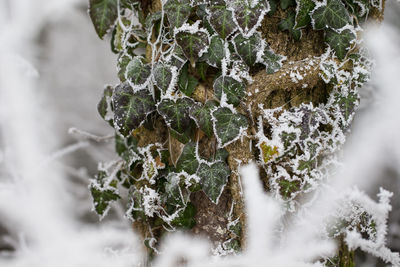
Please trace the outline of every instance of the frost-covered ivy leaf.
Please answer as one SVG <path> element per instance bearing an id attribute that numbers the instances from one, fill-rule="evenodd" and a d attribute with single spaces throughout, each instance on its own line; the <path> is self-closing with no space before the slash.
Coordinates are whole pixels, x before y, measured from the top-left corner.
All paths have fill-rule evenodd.
<path id="1" fill-rule="evenodd" d="M 97 214 L 101 216 L 105 215 L 108 209 L 110 202 L 120 199 L 117 189 L 110 186 L 106 188 L 104 188 L 97 183 L 96 182 L 92 182 L 90 186 L 90 191 L 93 198 L 94 207 Z"/>
<path id="2" fill-rule="evenodd" d="M 286 10 L 289 6 L 294 6 L 296 4 L 295 0 L 281 0 L 280 3 L 280 5 L 282 10 Z"/>
<path id="3" fill-rule="evenodd" d="M 204 53 L 209 45 L 209 39 L 207 34 L 203 31 L 199 31 L 192 33 L 184 31 L 180 31 L 175 36 L 177 44 L 182 48 L 184 54 L 189 61 L 193 64 L 198 60 L 200 56 Z"/>
<path id="4" fill-rule="evenodd" d="M 178 212 L 178 216 L 172 220 L 171 224 L 174 226 L 182 228 L 190 229 L 194 227 L 196 223 L 195 219 L 194 218 L 196 214 L 196 209 L 194 205 L 190 202 L 188 202 L 187 205 L 184 210 L 179 213 Z"/>
<path id="5" fill-rule="evenodd" d="M 341 0 L 327 0 L 327 4 L 319 6 L 312 12 L 312 16 L 313 25 L 314 29 L 319 30 L 328 28 L 339 29 L 345 26 L 351 22 L 350 16 L 347 10 Z"/>
<path id="6" fill-rule="evenodd" d="M 216 110 L 212 113 L 214 130 L 220 147 L 224 147 L 239 138 L 243 131 L 248 128 L 248 123 L 247 119 L 244 115 L 236 113 L 236 114 L 232 112 L 229 108 L 225 107 L 221 107 Z"/>
<path id="7" fill-rule="evenodd" d="M 213 89 L 214 87 L 214 92 L 217 98 L 221 100 L 222 94 L 222 92 L 224 92 L 227 98 L 227 102 L 236 106 L 240 104 L 240 101 L 245 95 L 246 86 L 245 83 L 237 81 L 231 77 L 227 76 L 219 76 L 214 82 Z"/>
<path id="8" fill-rule="evenodd" d="M 135 90 L 136 89 L 143 89 L 147 85 L 151 72 L 151 68 L 149 64 L 144 64 L 142 61 L 142 57 L 138 56 L 135 56 L 129 63 L 126 67 L 125 78 L 131 83 Z"/>
<path id="9" fill-rule="evenodd" d="M 266 48 L 262 57 L 263 62 L 259 62 L 266 66 L 266 72 L 269 74 L 275 73 L 277 71 L 281 68 L 284 60 L 286 60 L 286 57 L 278 54 L 275 54 L 270 48 Z"/>
<path id="10" fill-rule="evenodd" d="M 192 105 L 194 105 L 194 101 L 189 98 L 180 98 L 176 101 L 169 99 L 165 99 L 160 102 L 157 107 L 159 114 L 163 116 L 164 119 L 168 126 L 174 130 L 179 133 L 184 133 L 187 129 L 191 127 L 191 119 L 189 116 L 189 110 Z"/>
<path id="11" fill-rule="evenodd" d="M 108 86 L 104 89 L 103 94 L 103 95 L 97 106 L 98 113 L 99 113 L 101 117 L 111 125 L 113 124 L 113 118 L 110 113 L 112 113 L 112 105 L 111 100 L 113 92 L 113 88 L 112 86 Z"/>
<path id="12" fill-rule="evenodd" d="M 239 29 L 244 36 L 249 36 L 253 34 L 256 29 L 260 24 L 265 14 L 269 9 L 267 2 L 259 1 L 258 4 L 252 7 L 246 1 L 242 0 L 239 0 L 233 3 L 233 7 L 234 13 L 233 11 L 234 20 Z"/>
<path id="13" fill-rule="evenodd" d="M 118 58 L 117 68 L 118 72 L 118 76 L 121 82 L 125 82 L 126 80 L 125 76 L 126 70 L 127 65 L 128 65 L 132 58 L 124 54 Z"/>
<path id="14" fill-rule="evenodd" d="M 128 83 L 124 83 L 117 86 L 112 97 L 112 101 L 114 109 L 114 121 L 116 128 L 122 135 L 127 136 L 133 130 L 140 126 L 144 121 L 149 113 L 153 112 L 155 109 L 155 104 L 152 97 L 147 90 L 141 90 L 135 93 Z"/>
<path id="15" fill-rule="evenodd" d="M 181 188 L 180 187 L 181 177 L 176 173 L 171 172 L 167 175 L 165 184 L 164 185 L 165 192 L 164 196 L 165 196 L 167 204 L 177 206 L 182 206 L 184 205 L 184 201 Z"/>
<path id="16" fill-rule="evenodd" d="M 118 16 L 117 5 L 117 0 L 89 0 L 89 14 L 98 36 L 102 39 L 107 32 L 115 22 Z"/>
<path id="17" fill-rule="evenodd" d="M 199 163 L 196 156 L 196 143 L 192 142 L 190 142 L 185 145 L 181 154 L 176 164 L 177 171 L 179 172 L 184 171 L 190 174 L 192 174 L 196 173 Z"/>
<path id="18" fill-rule="evenodd" d="M 148 34 L 152 32 L 151 31 L 155 23 L 156 22 L 160 20 L 161 20 L 162 15 L 161 11 L 157 11 L 157 12 L 152 13 L 147 16 L 145 20 L 145 27 L 146 31 Z"/>
<path id="19" fill-rule="evenodd" d="M 183 52 L 181 47 L 179 45 L 175 45 L 174 49 L 170 55 L 168 59 L 168 63 L 169 62 L 171 66 L 176 66 L 178 71 L 184 66 L 187 61 L 187 60 Z"/>
<path id="20" fill-rule="evenodd" d="M 159 88 L 164 92 L 166 92 L 170 85 L 172 81 L 173 75 L 171 70 L 171 66 L 168 65 L 160 62 L 155 64 L 156 65 L 154 69 L 153 74 L 155 85 Z"/>
<path id="21" fill-rule="evenodd" d="M 344 59 L 351 46 L 351 42 L 357 37 L 355 35 L 350 29 L 343 30 L 340 34 L 332 30 L 328 30 L 326 33 L 325 39 L 326 41 L 335 52 L 336 56 L 341 60 Z"/>
<path id="22" fill-rule="evenodd" d="M 207 78 L 206 73 L 207 75 L 208 64 L 205 62 L 198 62 L 196 65 L 196 71 L 200 77 L 203 81 L 206 81 Z"/>
<path id="23" fill-rule="evenodd" d="M 295 23 L 294 29 L 299 29 L 305 27 L 311 23 L 311 21 L 310 12 L 315 8 L 315 4 L 313 0 L 297 0 L 297 2 Z"/>
<path id="24" fill-rule="evenodd" d="M 216 67 L 220 67 L 222 59 L 226 56 L 226 54 L 224 40 L 219 37 L 218 35 L 215 35 L 211 37 L 210 45 L 207 51 L 208 52 L 204 54 L 202 58 L 206 59 L 207 63 L 212 66 Z"/>
<path id="25" fill-rule="evenodd" d="M 192 106 L 190 110 L 190 116 L 196 123 L 199 128 L 210 138 L 213 134 L 213 126 L 212 122 L 211 111 L 217 107 L 218 105 L 217 101 L 209 100 L 204 105 L 198 104 Z"/>
<path id="26" fill-rule="evenodd" d="M 256 63 L 257 57 L 257 52 L 260 50 L 261 46 L 261 37 L 260 33 L 257 32 L 246 39 L 241 33 L 236 35 L 233 40 L 233 43 L 236 51 L 242 59 L 248 66 L 252 66 Z"/>
<path id="27" fill-rule="evenodd" d="M 215 154 L 215 161 L 220 161 L 218 160 L 225 162 L 226 162 L 229 155 L 229 152 L 224 148 L 220 148 L 222 149 L 218 149 Z"/>
<path id="28" fill-rule="evenodd" d="M 230 170 L 227 164 L 221 161 L 217 161 L 209 165 L 205 163 L 201 163 L 198 170 L 197 174 L 200 178 L 200 183 L 203 190 L 210 199 L 210 200 L 216 204 L 218 203 L 218 201 L 227 182 L 230 174 Z"/>
<path id="29" fill-rule="evenodd" d="M 181 26 L 186 22 L 190 15 L 191 11 L 190 0 L 168 0 L 164 7 L 164 10 L 166 14 L 171 27 L 171 29 L 177 28 Z"/>
<path id="30" fill-rule="evenodd" d="M 198 80 L 193 76 L 189 74 L 188 73 L 188 65 L 186 65 L 182 68 L 178 81 L 178 87 L 181 92 L 190 97 L 198 84 Z"/>
<path id="31" fill-rule="evenodd" d="M 228 9 L 225 5 L 213 5 L 208 8 L 208 14 L 209 12 L 208 21 L 212 27 L 219 35 L 222 39 L 225 39 L 237 29 L 237 27 L 233 19 L 233 15 L 232 11 Z"/>
<path id="32" fill-rule="evenodd" d="M 349 121 L 349 120 L 354 113 L 356 106 L 357 106 L 358 98 L 357 94 L 353 92 L 349 92 L 347 96 L 344 96 L 339 94 L 335 94 L 335 102 L 339 107 L 340 113 L 343 115 L 344 121 L 346 127 Z"/>
<path id="33" fill-rule="evenodd" d="M 207 6 L 206 4 L 202 4 L 198 6 L 197 5 L 196 14 L 202 21 L 203 27 L 208 31 L 210 35 L 214 34 L 215 32 L 208 19 Z"/>
<path id="34" fill-rule="evenodd" d="M 300 40 L 301 36 L 301 30 L 297 29 L 294 29 L 295 23 L 295 14 L 292 10 L 290 13 L 289 11 L 288 17 L 280 22 L 278 26 L 280 30 L 284 31 L 287 30 L 292 35 L 295 40 Z"/>

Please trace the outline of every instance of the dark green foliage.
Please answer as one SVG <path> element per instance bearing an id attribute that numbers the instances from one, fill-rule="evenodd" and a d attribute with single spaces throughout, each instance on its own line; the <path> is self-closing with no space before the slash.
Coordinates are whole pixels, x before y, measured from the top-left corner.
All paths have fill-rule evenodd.
<path id="1" fill-rule="evenodd" d="M 295 21 L 295 29 L 299 29 L 305 27 L 311 23 L 311 21 L 310 12 L 315 8 L 315 4 L 313 0 L 297 0 L 297 11 Z"/>
<path id="2" fill-rule="evenodd" d="M 247 1 L 243 0 L 239 0 L 234 2 L 233 6 L 235 21 L 241 32 L 246 36 L 252 34 L 256 26 L 260 23 L 264 16 L 267 10 L 266 4 L 261 1 L 253 7 L 250 6 Z"/>
<path id="3" fill-rule="evenodd" d="M 215 67 L 220 67 L 221 65 L 221 61 L 226 55 L 224 40 L 219 37 L 218 35 L 215 35 L 211 37 L 210 45 L 207 52 L 203 57 L 207 62 L 209 64 Z"/>
<path id="4" fill-rule="evenodd" d="M 282 10 L 286 10 L 288 7 L 296 5 L 296 4 L 295 0 L 281 0 L 280 2 L 280 6 Z"/>
<path id="5" fill-rule="evenodd" d="M 114 93 L 112 98 L 112 102 L 114 107 L 114 120 L 115 126 L 118 131 L 125 136 L 129 135 L 130 132 L 140 126 L 144 121 L 149 113 L 153 112 L 155 109 L 155 104 L 151 95 L 145 90 L 141 90 L 135 93 L 128 83 L 124 83 L 117 86 Z"/>
<path id="6" fill-rule="evenodd" d="M 108 113 L 108 112 L 112 110 L 111 102 L 111 98 L 113 93 L 113 89 L 112 86 L 108 86 L 104 89 L 103 94 L 103 95 L 97 106 L 97 108 L 98 112 L 103 119 L 107 121 L 112 125 L 113 121 L 112 119 L 107 117 Z"/>
<path id="7" fill-rule="evenodd" d="M 230 170 L 226 163 L 219 161 L 211 164 L 201 163 L 199 167 L 198 173 L 197 173 L 201 180 L 200 182 L 203 190 L 212 202 L 217 203 L 219 198 L 222 193 L 222 191 L 227 182 L 228 178 L 230 174 Z"/>
<path id="8" fill-rule="evenodd" d="M 161 63 L 157 63 L 155 67 L 153 72 L 155 84 L 159 88 L 163 91 L 166 92 L 170 85 L 172 80 L 172 76 L 171 66 Z"/>
<path id="9" fill-rule="evenodd" d="M 292 35 L 295 40 L 300 40 L 301 36 L 301 30 L 297 29 L 294 29 L 295 25 L 295 14 L 293 11 L 289 12 L 288 17 L 280 22 L 278 28 L 283 31 L 287 30 Z"/>
<path id="10" fill-rule="evenodd" d="M 212 122 L 211 111 L 217 107 L 218 103 L 212 100 L 208 100 L 204 105 L 198 104 L 192 106 L 190 110 L 190 116 L 196 123 L 199 128 L 210 138 L 213 134 L 213 127 Z"/>
<path id="11" fill-rule="evenodd" d="M 163 116 L 165 121 L 170 128 L 181 134 L 185 133 L 186 130 L 191 127 L 191 119 L 189 116 L 189 110 L 192 105 L 194 105 L 194 101 L 189 98 L 180 98 L 176 101 L 169 99 L 164 99 L 159 103 L 157 108 L 159 113 Z"/>
<path id="12" fill-rule="evenodd" d="M 335 52 L 337 57 L 341 60 L 344 59 L 351 46 L 351 42 L 356 38 L 355 34 L 350 30 L 346 29 L 339 33 L 335 31 L 329 29 L 326 33 L 325 39 L 328 44 L 333 48 Z"/>
<path id="13" fill-rule="evenodd" d="M 196 173 L 199 163 L 196 156 L 196 145 L 194 142 L 190 142 L 185 145 L 185 146 L 180 156 L 178 162 L 177 160 L 176 168 L 178 172 L 183 171 L 188 172 L 186 173 L 192 174 Z"/>
<path id="14" fill-rule="evenodd" d="M 178 81 L 178 87 L 181 92 L 190 97 L 198 84 L 198 80 L 193 76 L 194 75 L 188 74 L 188 64 L 187 64 L 182 68 Z"/>
<path id="15" fill-rule="evenodd" d="M 199 58 L 201 56 L 200 53 L 201 52 L 209 45 L 209 41 L 208 36 L 205 32 L 201 31 L 196 31 L 198 32 L 192 33 L 183 31 L 178 33 L 175 36 L 177 44 L 182 48 L 184 54 L 189 61 L 194 65 L 194 64 Z"/>
<path id="16" fill-rule="evenodd" d="M 193 204 L 189 202 L 183 211 L 181 211 L 181 214 L 180 212 L 177 218 L 176 218 L 172 221 L 172 225 L 182 228 L 190 229 L 194 227 L 196 222 L 194 219 L 194 217 L 196 213 L 196 209 Z"/>
<path id="17" fill-rule="evenodd" d="M 214 5 L 209 7 L 209 14 L 208 20 L 212 27 L 219 35 L 222 39 L 225 39 L 231 34 L 235 31 L 236 27 L 235 23 L 234 23 L 232 11 L 227 9 L 228 8 L 224 5 Z"/>
<path id="18" fill-rule="evenodd" d="M 246 84 L 243 83 L 236 80 L 231 77 L 227 76 L 219 76 L 215 81 L 213 86 L 215 94 L 219 100 L 221 97 L 223 92 L 225 94 L 227 98 L 227 102 L 234 105 L 235 106 L 239 105 L 241 100 L 244 96 L 245 94 Z"/>
<path id="19" fill-rule="evenodd" d="M 151 69 L 150 65 L 146 64 L 143 63 L 141 57 L 135 57 L 127 64 L 126 69 L 125 78 L 131 82 L 135 87 L 141 87 L 146 84 L 148 80 L 151 73 Z"/>
<path id="20" fill-rule="evenodd" d="M 214 121 L 214 125 L 215 133 L 218 139 L 219 144 L 220 148 L 225 146 L 238 138 L 243 130 L 245 130 L 248 126 L 248 122 L 246 116 L 237 113 L 233 113 L 230 109 L 226 107 L 216 109 L 212 114 Z"/>
<path id="21" fill-rule="evenodd" d="M 191 12 L 190 0 L 168 0 L 165 6 L 164 5 L 164 9 L 168 18 L 169 24 L 170 22 L 171 29 L 177 28 L 184 24 L 187 20 L 188 19 Z"/>
<path id="22" fill-rule="evenodd" d="M 107 32 L 113 25 L 118 16 L 117 7 L 117 0 L 89 0 L 89 14 L 98 36 L 102 39 Z"/>
<path id="23" fill-rule="evenodd" d="M 251 36 L 247 38 L 246 38 L 241 34 L 236 35 L 233 40 L 234 45 L 237 53 L 248 66 L 252 66 L 256 63 L 257 57 L 257 52 L 260 50 L 261 46 L 261 37 L 259 33 L 256 33 Z"/>
<path id="24" fill-rule="evenodd" d="M 312 15 L 312 18 L 314 22 L 314 29 L 319 30 L 329 28 L 335 29 L 339 29 L 345 26 L 351 22 L 350 16 L 343 3 L 339 0 L 327 0 L 327 4 L 319 7 L 315 9 Z"/>

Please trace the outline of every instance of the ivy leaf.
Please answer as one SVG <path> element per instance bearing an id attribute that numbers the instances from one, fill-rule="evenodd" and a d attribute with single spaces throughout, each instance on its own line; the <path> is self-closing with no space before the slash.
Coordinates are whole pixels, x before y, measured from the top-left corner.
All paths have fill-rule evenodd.
<path id="1" fill-rule="evenodd" d="M 203 106 L 199 104 L 193 105 L 190 110 L 190 117 L 195 121 L 197 126 L 209 137 L 212 137 L 213 133 L 213 127 L 212 122 L 211 111 L 217 107 L 218 105 L 216 101 L 210 100 L 203 105 Z"/>
<path id="2" fill-rule="evenodd" d="M 190 97 L 198 84 L 198 80 L 193 76 L 189 74 L 188 73 L 188 65 L 185 65 L 182 69 L 182 70 L 179 76 L 178 83 L 178 87 L 181 92 Z"/>
<path id="3" fill-rule="evenodd" d="M 143 123 L 147 116 L 147 115 L 155 110 L 155 104 L 151 95 L 145 90 L 141 90 L 134 93 L 132 88 L 126 83 L 116 86 L 114 93 L 112 97 L 112 101 L 114 108 L 114 121 L 115 127 L 122 135 L 127 136 L 130 132 L 138 127 Z"/>
<path id="4" fill-rule="evenodd" d="M 117 4 L 117 0 L 89 0 L 89 14 L 98 36 L 102 39 L 107 32 L 112 26 L 115 22 L 118 16 Z"/>
<path id="5" fill-rule="evenodd" d="M 226 163 L 221 161 L 217 161 L 209 165 L 205 163 L 201 163 L 198 170 L 197 174 L 200 178 L 200 182 L 203 190 L 213 203 L 217 204 L 219 199 L 228 180 L 230 174 L 230 170 Z"/>
<path id="6" fill-rule="evenodd" d="M 157 63 L 154 69 L 153 73 L 155 85 L 159 88 L 164 92 L 166 92 L 170 85 L 171 84 L 173 75 L 171 70 L 171 66 L 168 65 L 163 63 Z"/>
<path id="7" fill-rule="evenodd" d="M 164 10 L 166 14 L 171 27 L 171 29 L 177 28 L 181 26 L 186 22 L 190 15 L 191 11 L 190 0 L 168 0 L 164 7 Z"/>
<path id="8" fill-rule="evenodd" d="M 157 12 L 152 13 L 147 16 L 145 20 L 145 27 L 146 31 L 148 34 L 152 32 L 151 31 L 156 22 L 161 20 L 162 15 L 161 11 L 157 11 Z"/>
<path id="9" fill-rule="evenodd" d="M 245 1 L 238 1 L 234 3 L 233 8 L 234 12 L 233 13 L 235 22 L 242 34 L 247 37 L 253 34 L 253 33 L 260 24 L 265 14 L 269 9 L 267 5 L 261 1 L 256 5 L 252 7 Z"/>
<path id="10" fill-rule="evenodd" d="M 213 29 L 217 32 L 222 39 L 225 39 L 237 29 L 237 27 L 234 22 L 233 18 L 233 14 L 231 10 L 227 9 L 228 8 L 224 5 L 216 5 L 214 6 L 210 6 L 208 10 L 209 15 L 208 17 L 208 21 Z"/>
<path id="11" fill-rule="evenodd" d="M 244 115 L 240 114 L 234 114 L 229 108 L 225 107 L 221 107 L 216 110 L 212 113 L 214 128 L 216 136 L 218 141 L 219 147 L 224 147 L 238 139 L 244 130 L 248 128 L 248 123 L 247 119 Z"/>
<path id="12" fill-rule="evenodd" d="M 189 128 L 191 127 L 191 119 L 189 116 L 189 109 L 195 103 L 189 98 L 180 98 L 176 101 L 169 99 L 165 99 L 160 102 L 157 107 L 159 114 L 163 116 L 164 119 L 168 126 L 177 132 L 182 134 Z"/>
<path id="13" fill-rule="evenodd" d="M 337 104 L 341 113 L 343 117 L 343 123 L 345 127 L 349 124 L 349 120 L 354 113 L 358 100 L 359 100 L 357 94 L 353 92 L 349 92 L 347 96 L 344 96 L 339 94 L 335 94 L 335 104 Z"/>
<path id="14" fill-rule="evenodd" d="M 202 21 L 203 27 L 206 28 L 209 33 L 210 34 L 214 34 L 215 32 L 208 19 L 207 4 L 202 4 L 197 6 L 196 14 Z"/>
<path id="15" fill-rule="evenodd" d="M 340 34 L 332 30 L 328 30 L 326 33 L 325 39 L 328 44 L 333 48 L 336 53 L 336 55 L 340 60 L 344 59 L 351 46 L 351 42 L 357 37 L 355 35 L 351 30 L 347 29 L 343 30 Z"/>
<path id="16" fill-rule="evenodd" d="M 151 72 L 151 68 L 149 64 L 143 64 L 142 59 L 143 58 L 139 56 L 135 56 L 129 63 L 126 67 L 125 78 L 131 83 L 135 90 L 139 90 L 145 88 L 148 82 Z"/>
<path id="17" fill-rule="evenodd" d="M 221 99 L 223 91 L 227 97 L 227 102 L 236 106 L 240 104 L 240 100 L 245 96 L 245 84 L 242 82 L 237 81 L 231 77 L 227 76 L 219 76 L 214 82 L 213 88 L 214 88 L 215 95 L 216 95 L 218 99 Z"/>
<path id="18" fill-rule="evenodd" d="M 95 181 L 91 181 L 93 182 L 90 185 L 90 190 L 93 200 L 95 210 L 98 215 L 102 217 L 107 213 L 109 206 L 109 204 L 113 201 L 120 199 L 120 197 L 116 188 L 110 186 L 104 187 L 99 184 Z"/>
<path id="19" fill-rule="evenodd" d="M 248 66 L 252 66 L 256 63 L 257 57 L 257 53 L 260 49 L 261 45 L 261 37 L 260 33 L 257 32 L 246 39 L 242 34 L 238 34 L 234 37 L 233 41 L 234 45 L 236 51 L 242 59 Z"/>
<path id="20" fill-rule="evenodd" d="M 277 71 L 281 68 L 284 60 L 286 60 L 286 57 L 278 54 L 275 54 L 270 48 L 266 48 L 262 57 L 262 62 L 266 67 L 266 72 L 269 74 L 275 73 Z"/>
<path id="21" fill-rule="evenodd" d="M 194 218 L 196 213 L 196 209 L 194 205 L 190 202 L 188 202 L 187 205 L 183 211 L 179 212 L 177 217 L 173 219 L 171 223 L 175 226 L 178 227 L 189 229 L 193 228 L 195 226 L 196 222 Z"/>
<path id="22" fill-rule="evenodd" d="M 113 125 L 113 117 L 110 117 L 110 114 L 112 110 L 111 100 L 113 92 L 113 87 L 111 86 L 107 86 L 104 90 L 103 95 L 100 101 L 97 106 L 98 113 L 99 113 L 101 117 L 111 125 Z"/>
<path id="23" fill-rule="evenodd" d="M 205 62 L 198 62 L 196 65 L 196 71 L 199 75 L 202 80 L 205 81 L 206 81 L 207 78 L 206 73 L 207 75 L 208 64 Z"/>
<path id="24" fill-rule="evenodd" d="M 297 0 L 296 14 L 295 23 L 294 29 L 299 29 L 305 27 L 309 24 L 311 23 L 311 21 L 310 12 L 315 8 L 315 4 L 313 0 Z"/>
<path id="25" fill-rule="evenodd" d="M 210 45 L 206 54 L 204 54 L 203 58 L 205 58 L 208 64 L 215 67 L 220 67 L 222 59 L 226 56 L 226 54 L 224 42 L 218 35 L 215 35 L 211 37 Z"/>
<path id="26" fill-rule="evenodd" d="M 179 45 L 175 45 L 174 49 L 170 55 L 169 54 L 168 62 L 169 62 L 171 66 L 173 66 L 177 67 L 178 71 L 184 66 L 187 61 L 187 60 L 183 52 L 181 47 Z"/>
<path id="27" fill-rule="evenodd" d="M 192 142 L 190 142 L 185 145 L 181 154 L 177 162 L 176 167 L 178 172 L 184 171 L 188 173 L 188 174 L 192 174 L 196 173 L 197 169 L 198 169 L 199 163 L 196 156 L 196 143 Z"/>
<path id="28" fill-rule="evenodd" d="M 288 17 L 280 22 L 278 26 L 279 29 L 283 31 L 287 30 L 292 35 L 295 40 L 300 40 L 301 36 L 301 30 L 297 29 L 294 29 L 295 23 L 295 13 L 293 12 L 289 12 Z"/>
<path id="29" fill-rule="evenodd" d="M 229 154 L 229 153 L 226 149 L 222 148 L 220 149 L 218 149 L 215 154 L 215 161 L 221 161 L 226 162 L 228 158 Z"/>
<path id="30" fill-rule="evenodd" d="M 345 26 L 350 23 L 351 19 L 349 14 L 344 5 L 340 0 L 327 0 L 327 4 L 317 7 L 312 13 L 313 27 L 317 30 L 325 29 L 326 28 L 339 29 Z"/>
<path id="31" fill-rule="evenodd" d="M 184 205 L 184 201 L 181 188 L 180 189 L 180 185 L 181 177 L 176 173 L 169 173 L 165 180 L 167 180 L 164 185 L 165 191 L 165 195 L 167 204 L 171 205 L 178 206 L 178 207 Z"/>
<path id="32" fill-rule="evenodd" d="M 187 32 L 183 31 L 179 32 L 175 35 L 175 36 L 177 44 L 182 48 L 184 54 L 189 61 L 194 65 L 194 62 L 196 62 L 208 46 L 209 45 L 209 41 L 208 34 L 202 31 L 198 31 L 194 33 Z"/>
<path id="33" fill-rule="evenodd" d="M 125 82 L 126 80 L 125 76 L 126 70 L 127 65 L 128 65 L 131 60 L 132 59 L 128 56 L 124 54 L 118 58 L 117 68 L 118 72 L 118 76 L 121 82 Z"/>
<path id="34" fill-rule="evenodd" d="M 297 3 L 293 0 L 281 0 L 280 3 L 281 8 L 282 10 L 286 10 L 289 6 L 293 6 Z"/>

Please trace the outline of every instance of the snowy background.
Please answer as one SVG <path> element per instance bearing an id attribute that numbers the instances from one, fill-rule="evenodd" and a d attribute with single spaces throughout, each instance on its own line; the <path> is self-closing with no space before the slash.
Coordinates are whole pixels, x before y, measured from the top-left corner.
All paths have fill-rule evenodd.
<path id="1" fill-rule="evenodd" d="M 88 17 L 86 0 L 0 0 L 0 266 L 138 266 L 143 257 L 138 241 L 119 206 L 114 206 L 111 215 L 101 222 L 91 210 L 92 203 L 87 186 L 89 178 L 93 177 L 98 162 L 114 158 L 112 143 L 91 141 L 78 134 L 68 134 L 68 129 L 74 127 L 101 136 L 112 134 L 112 130 L 97 114 L 96 106 L 105 84 L 117 83 L 116 68 L 116 56 L 112 53 L 108 42 L 99 40 Z M 394 193 L 388 231 L 388 247 L 395 252 L 400 251 L 400 107 L 400 3 L 388 0 L 384 26 L 367 33 L 368 43 L 377 59 L 377 67 L 372 82 L 362 90 L 361 110 L 355 121 L 353 133 L 349 140 L 344 157 L 347 165 L 335 179 L 333 187 L 339 190 L 357 185 L 375 199 L 380 186 Z M 167 251 L 158 260 L 158 266 L 173 266 L 173 256 L 179 256 L 183 248 L 192 247 L 184 253 L 199 266 L 229 266 L 233 262 L 247 266 L 258 266 L 267 259 L 274 266 L 298 266 L 299 258 L 311 258 L 330 251 L 333 244 L 311 239 L 302 227 L 302 236 L 288 234 L 279 249 L 274 248 L 274 234 L 271 229 L 275 226 L 279 207 L 259 190 L 255 170 L 249 167 L 245 172 L 249 178 L 245 193 L 251 191 L 248 201 L 250 224 L 250 239 L 248 251 L 240 257 L 225 259 L 224 264 L 208 257 L 207 243 L 178 235 L 166 242 Z M 383 262 L 359 252 L 356 260 L 364 266 L 385 266 Z M 264 216 L 251 219 L 263 207 L 266 211 Z M 327 198 L 320 201 L 329 203 L 331 199 Z M 257 209 L 252 211 L 254 201 Z M 264 203 L 260 207 L 258 198 Z M 313 212 L 318 213 L 318 206 Z"/>

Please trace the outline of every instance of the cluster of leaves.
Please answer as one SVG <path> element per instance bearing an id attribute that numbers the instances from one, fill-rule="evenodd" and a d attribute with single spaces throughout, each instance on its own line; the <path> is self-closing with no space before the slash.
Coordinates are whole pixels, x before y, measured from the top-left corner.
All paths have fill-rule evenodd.
<path id="1" fill-rule="evenodd" d="M 287 10 L 287 17 L 279 23 L 279 28 L 283 31 L 288 31 L 295 40 L 300 40 L 304 29 L 311 26 L 313 30 L 324 31 L 325 41 L 335 52 L 338 59 L 343 60 L 356 43 L 358 24 L 366 20 L 371 9 L 376 8 L 381 9 L 381 4 L 375 1 L 361 0 L 326 0 L 322 1 L 306 0 L 282 0 L 278 2 L 277 0 L 271 0 L 271 6 L 275 7 L 270 11 L 271 16 L 276 11 L 276 7 L 279 3 L 282 10 Z"/>
<path id="2" fill-rule="evenodd" d="M 107 87 L 98 106 L 99 113 L 115 130 L 116 150 L 121 159 L 99 167 L 99 173 L 90 186 L 96 212 L 102 217 L 106 214 L 110 203 L 122 197 L 123 188 L 128 193 L 129 203 L 126 215 L 133 220 L 141 220 L 166 229 L 174 229 L 178 227 L 190 228 L 194 226 L 195 207 L 190 201 L 191 193 L 202 190 L 213 203 L 217 204 L 231 172 L 227 162 L 228 153 L 224 148 L 245 134 L 249 125 L 249 119 L 238 109 L 246 96 L 246 87 L 251 81 L 250 73 L 264 69 L 268 75 L 278 71 L 286 58 L 273 52 L 259 30 L 263 17 L 274 13 L 278 3 L 273 0 L 171 0 L 161 1 L 159 9 L 151 10 L 140 0 L 90 0 L 89 13 L 99 37 L 102 38 L 112 29 L 111 48 L 118 56 L 118 69 L 119 85 Z M 256 137 L 261 156 L 260 161 L 270 177 L 271 189 L 293 206 L 296 195 L 312 190 L 329 162 L 324 160 L 333 153 L 344 140 L 344 135 L 350 123 L 358 101 L 357 89 L 368 77 L 369 64 L 361 54 L 349 53 L 356 38 L 354 15 L 360 19 L 366 17 L 370 7 L 377 4 L 366 1 L 340 0 L 327 0 L 321 3 L 310 0 L 281 0 L 280 9 L 288 11 L 288 17 L 279 24 L 280 29 L 289 31 L 295 39 L 300 39 L 302 29 L 311 25 L 314 30 L 324 30 L 326 43 L 331 47 L 322 58 L 320 68 L 324 81 L 334 86 L 327 104 L 316 107 L 308 103 L 289 110 L 278 109 L 265 111 Z M 138 146 L 136 132 L 144 128 L 152 130 L 155 121 L 160 122 L 167 131 L 164 142 Z M 201 133 L 218 141 L 212 158 L 204 158 L 199 155 L 197 138 Z M 175 160 L 167 144 L 172 137 L 185 145 L 179 157 Z M 211 83 L 212 93 L 204 90 L 205 99 L 195 98 L 200 83 Z M 343 62 L 334 60 L 335 55 L 340 60 L 347 58 L 352 61 L 354 72 L 347 71 Z M 262 130 L 267 123 L 272 131 L 265 136 Z"/>

